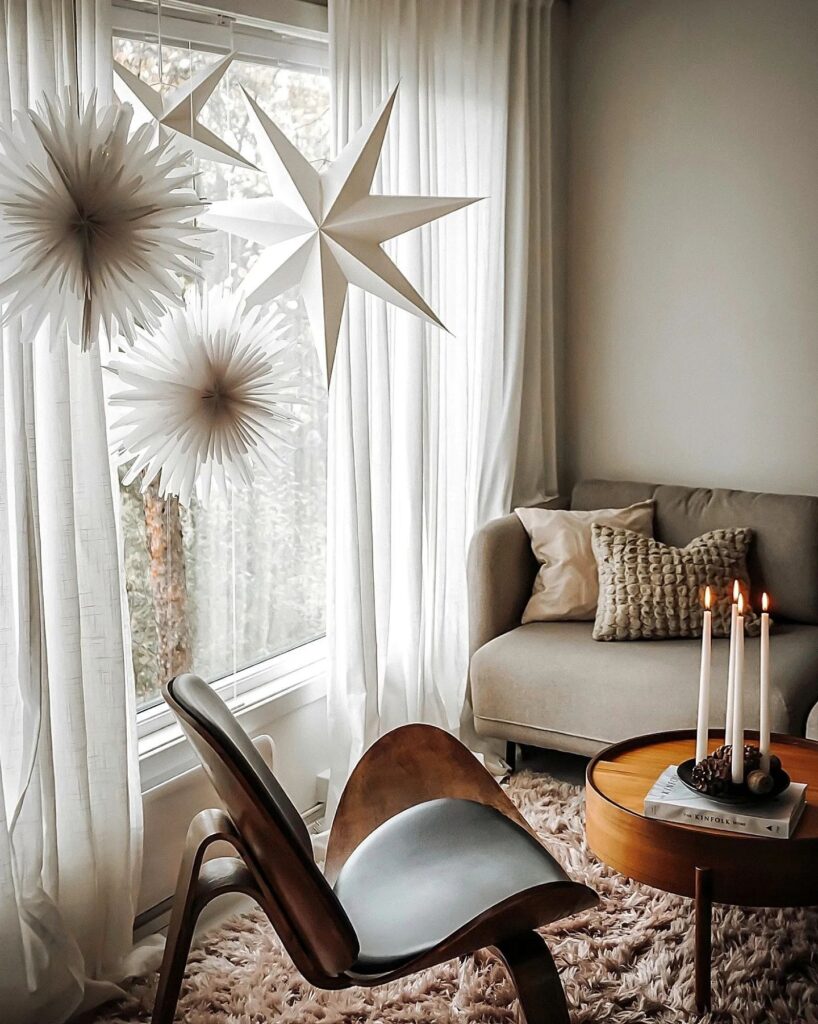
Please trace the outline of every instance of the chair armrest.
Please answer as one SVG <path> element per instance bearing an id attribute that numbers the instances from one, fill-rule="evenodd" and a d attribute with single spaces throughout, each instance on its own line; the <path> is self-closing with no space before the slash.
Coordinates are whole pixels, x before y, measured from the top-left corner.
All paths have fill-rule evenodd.
<path id="1" fill-rule="evenodd" d="M 492 639 L 519 626 L 539 566 L 532 552 L 528 534 L 515 513 L 488 522 L 476 532 L 470 544 L 467 570 L 469 613 L 469 657 Z M 557 509 L 567 507 L 567 499 L 556 497 L 532 507 Z"/>

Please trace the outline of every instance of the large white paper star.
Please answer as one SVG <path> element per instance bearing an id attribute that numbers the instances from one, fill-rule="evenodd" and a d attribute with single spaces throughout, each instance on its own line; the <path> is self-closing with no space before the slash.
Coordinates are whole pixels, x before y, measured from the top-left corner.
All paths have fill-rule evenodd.
<path id="1" fill-rule="evenodd" d="M 191 151 L 198 158 L 255 169 L 254 165 L 198 121 L 199 115 L 232 61 L 235 54 L 231 53 L 201 70 L 165 97 L 118 62 L 114 60 L 114 70 L 119 79 L 117 91 L 121 99 L 134 103 L 142 110 L 143 120 L 155 120 L 158 125 L 160 140 L 170 132 L 178 149 Z"/>
<path id="2" fill-rule="evenodd" d="M 243 283 L 249 306 L 266 302 L 299 282 L 326 380 L 330 379 L 348 287 L 351 283 L 442 328 L 441 321 L 381 248 L 381 243 L 477 201 L 473 198 L 370 195 L 370 190 L 396 94 L 396 88 L 332 163 L 319 173 L 243 89 L 257 139 L 262 163 L 274 196 L 214 202 L 203 218 L 205 222 L 266 246 Z"/>

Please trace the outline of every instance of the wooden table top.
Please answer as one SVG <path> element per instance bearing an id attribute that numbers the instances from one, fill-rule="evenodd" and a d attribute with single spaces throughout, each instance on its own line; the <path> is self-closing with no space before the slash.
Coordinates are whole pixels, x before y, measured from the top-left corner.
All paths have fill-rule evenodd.
<path id="1" fill-rule="evenodd" d="M 586 830 L 589 847 L 601 861 L 628 877 L 683 896 L 694 896 L 696 867 L 712 872 L 714 901 L 747 906 L 818 906 L 818 743 L 794 737 L 774 735 L 771 747 L 794 782 L 807 783 L 807 806 L 794 836 L 788 840 L 698 827 L 646 817 L 643 812 L 645 796 L 668 765 L 677 765 L 695 755 L 695 730 L 686 730 L 641 737 L 615 744 L 600 753 L 588 767 L 586 797 Z M 711 732 L 710 750 L 723 743 L 723 731 Z M 757 742 L 757 733 L 746 733 L 746 742 Z"/>
<path id="2" fill-rule="evenodd" d="M 615 745 L 602 753 L 590 766 L 588 780 L 602 796 L 623 808 L 642 817 L 646 795 L 668 765 L 678 765 L 695 755 L 695 732 L 688 733 L 663 734 Z M 792 839 L 818 838 L 818 743 L 793 737 L 776 735 L 772 742 L 772 752 L 779 756 L 783 766 L 793 781 L 807 784 L 807 807 Z M 708 751 L 713 751 L 723 743 L 723 732 L 711 735 Z M 712 832 L 717 831 L 676 823 L 665 823 L 677 828 Z M 757 733 L 747 733 L 746 742 L 758 743 Z M 732 838 L 741 839 L 753 838 L 740 833 L 728 833 Z"/>

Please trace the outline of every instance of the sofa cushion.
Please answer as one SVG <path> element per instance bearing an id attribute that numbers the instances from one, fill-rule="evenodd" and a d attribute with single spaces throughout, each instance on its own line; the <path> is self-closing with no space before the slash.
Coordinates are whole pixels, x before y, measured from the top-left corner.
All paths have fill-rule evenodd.
<path id="1" fill-rule="evenodd" d="M 754 533 L 748 563 L 753 588 L 752 601 L 758 607 L 762 590 L 769 591 L 777 617 L 818 625 L 818 497 L 769 494 L 734 490 L 695 488 L 639 483 L 596 480 L 578 483 L 572 493 L 571 508 L 582 509 L 626 505 L 651 498 L 655 500 L 654 537 L 667 544 L 681 548 L 703 532 L 732 527 L 749 527 Z"/>
<path id="2" fill-rule="evenodd" d="M 627 528 L 649 537 L 652 531 L 653 501 L 646 501 L 624 509 L 603 509 L 591 511 L 580 511 L 534 508 L 517 508 L 515 512 L 528 533 L 533 553 L 539 564 L 531 596 L 522 614 L 522 623 L 537 621 L 593 621 L 596 614 L 599 594 L 597 567 L 592 546 L 591 530 L 594 523 Z"/>
<path id="3" fill-rule="evenodd" d="M 601 641 L 662 639 L 700 637 L 702 633 L 705 589 L 709 586 L 712 597 L 712 636 L 717 637 L 729 636 L 731 628 L 732 594 L 735 581 L 740 584 L 745 604 L 743 619 L 745 631 L 753 636 L 759 634 L 759 620 L 752 608 L 746 606 L 749 579 L 746 560 L 752 532 L 740 528 L 708 532 L 696 538 L 683 548 L 667 545 L 633 531 L 594 523 L 592 530 L 592 545 L 598 568 L 599 596 L 593 638 Z"/>
<path id="4" fill-rule="evenodd" d="M 482 722 L 481 731 L 491 733 L 485 722 L 503 723 L 494 734 L 514 738 L 514 725 L 527 729 L 527 742 L 536 742 L 531 730 L 587 739 L 597 746 L 658 730 L 695 728 L 698 694 L 700 642 L 695 640 L 669 640 L 659 644 L 595 644 L 588 622 L 528 623 L 492 640 L 474 655 L 471 665 L 472 699 L 476 718 Z M 780 624 L 771 643 L 771 727 L 775 731 L 803 734 L 808 714 L 818 700 L 818 626 Z M 728 640 L 713 641 L 711 726 L 724 726 L 728 649 Z M 759 640 L 748 638 L 745 643 L 745 704 L 748 728 L 757 728 L 758 708 Z M 564 749 L 586 749 L 568 743 Z"/>

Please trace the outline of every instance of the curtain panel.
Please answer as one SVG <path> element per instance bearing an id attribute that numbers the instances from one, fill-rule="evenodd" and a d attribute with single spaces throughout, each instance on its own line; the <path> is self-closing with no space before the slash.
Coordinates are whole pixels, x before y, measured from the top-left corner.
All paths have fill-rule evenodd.
<path id="1" fill-rule="evenodd" d="M 357 759 L 380 734 L 408 721 L 426 721 L 456 732 L 469 742 L 470 715 L 464 710 L 468 664 L 466 558 L 470 536 L 486 520 L 554 492 L 556 481 L 551 175 L 551 0 L 329 0 L 335 143 L 339 149 L 396 83 L 401 82 L 373 190 L 386 193 L 482 196 L 482 201 L 386 246 L 447 326 L 449 335 L 354 289 L 350 290 L 331 390 L 329 476 L 329 571 L 330 729 L 333 745 L 331 802 Z"/>
<path id="2" fill-rule="evenodd" d="M 138 882 L 141 802 L 136 752 L 133 686 L 125 637 L 116 516 L 107 446 L 98 346 L 88 354 L 44 328 L 32 343 L 22 341 L 14 324 L 0 331 L 0 849 L 0 1018 L 18 1024 L 59 1024 L 76 1011 L 112 996 L 132 941 L 135 891 Z M 0 0 L 0 118 L 7 126 L 12 111 L 33 105 L 43 93 L 78 85 L 85 97 L 96 87 L 103 99 L 111 99 L 111 32 L 108 0 Z"/>

